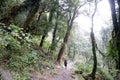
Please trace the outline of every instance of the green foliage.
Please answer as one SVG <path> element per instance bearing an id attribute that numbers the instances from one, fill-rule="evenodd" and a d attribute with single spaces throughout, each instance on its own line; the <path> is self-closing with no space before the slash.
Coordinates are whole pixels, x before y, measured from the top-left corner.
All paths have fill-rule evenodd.
<path id="1" fill-rule="evenodd" d="M 109 70 L 105 68 L 98 67 L 97 72 L 99 74 L 102 76 L 102 79 L 107 80 L 114 80 L 114 78 L 113 78 L 115 75 L 116 71 L 114 70 L 107 71 Z M 85 74 L 82 75 L 86 75 L 90 73 L 92 69 L 92 66 L 89 64 L 81 64 L 78 62 L 75 63 L 75 67 L 74 71 L 77 72 L 79 71 L 80 73 L 81 71 Z"/>
<path id="2" fill-rule="evenodd" d="M 110 63 L 107 65 L 112 68 L 115 68 L 116 66 L 116 64 L 112 64 L 117 62 L 116 61 L 118 60 L 118 52 L 116 46 L 116 44 L 112 38 L 111 41 L 110 39 L 107 47 L 107 51 L 106 58 L 108 62 L 106 63 Z M 111 62 L 112 62 L 112 63 L 111 63 Z"/>
<path id="3" fill-rule="evenodd" d="M 0 46 L 4 47 L 2 48 L 7 48 L 8 50 L 8 48 L 12 50 L 19 50 L 17 49 L 24 45 L 26 44 L 24 43 L 31 43 L 30 35 L 26 33 L 23 33 L 22 29 L 21 29 L 18 27 L 14 25 L 6 26 L 2 25 L 4 26 L 0 26 L 1 27 L 0 32 L 0 42 L 1 40 Z M 30 45 L 26 45 L 27 47 Z"/>
<path id="4" fill-rule="evenodd" d="M 41 72 L 43 68 L 47 68 L 51 70 L 51 73 L 54 73 L 52 63 L 52 61 L 49 61 L 46 56 L 47 55 L 42 54 L 42 52 L 38 50 L 39 51 L 34 50 L 32 46 L 30 45 L 33 45 L 33 40 L 31 39 L 31 35 L 27 33 L 24 33 L 21 28 L 20 28 L 17 26 L 13 24 L 12 24 L 8 26 L 3 25 L 5 24 L 0 23 L 0 42 L 1 40 L 0 47 L 0 52 L 1 50 L 0 57 L 0 63 L 4 63 L 4 59 L 5 60 L 7 65 L 5 65 L 5 67 L 10 69 L 11 70 L 15 80 L 26 80 L 28 77 L 28 72 L 32 70 L 32 71 L 36 70 Z M 49 42 L 50 41 L 46 42 L 44 47 L 47 48 L 48 48 L 50 44 Z"/>
<path id="5" fill-rule="evenodd" d="M 50 42 L 49 41 L 45 41 L 44 46 L 45 49 L 48 49 L 50 45 Z"/>
<path id="6" fill-rule="evenodd" d="M 15 0 L 1 0 L 0 3 L 0 15 L 1 13 L 0 17 L 1 19 L 1 17 L 6 15 L 7 14 L 9 9 L 15 4 Z"/>
<path id="7" fill-rule="evenodd" d="M 4 24 L 0 24 L 0 42 L 1 40 L 0 47 L 0 52 L 1 50 L 0 58 L 3 59 L 7 60 L 7 62 L 11 68 L 14 67 L 18 68 L 22 68 L 25 65 L 30 64 L 29 62 L 33 63 L 32 62 L 32 61 L 37 55 L 35 54 L 38 54 L 33 51 L 30 51 L 30 43 L 32 43 L 31 38 L 30 40 L 30 35 L 26 33 L 23 33 L 22 29 L 21 29 L 17 26 L 11 24 L 10 26 L 5 26 Z M 2 63 L 2 60 L 1 61 Z"/>
<path id="8" fill-rule="evenodd" d="M 92 69 L 92 65 L 88 64 L 81 64 L 80 62 L 76 62 L 75 65 L 76 69 L 86 73 L 90 73 Z"/>
<path id="9" fill-rule="evenodd" d="M 113 39 L 112 38 L 109 42 L 107 49 L 107 55 L 108 57 L 112 57 L 113 59 L 117 59 L 118 55 L 117 53 L 118 53 L 116 46 L 116 45 Z"/>
<path id="10" fill-rule="evenodd" d="M 31 50 L 30 52 L 22 54 L 23 55 L 19 55 L 11 57 L 8 63 L 10 68 L 14 68 L 15 71 L 16 69 L 21 71 L 22 70 L 26 67 L 32 65 L 33 65 L 38 61 L 38 57 L 36 56 L 38 56 L 36 52 Z"/>
<path id="11" fill-rule="evenodd" d="M 30 74 L 26 71 L 19 73 L 21 72 L 14 72 L 16 71 L 12 72 L 14 80 L 27 80 L 28 78 L 28 74 Z"/>
<path id="12" fill-rule="evenodd" d="M 110 71 L 114 71 L 114 75 L 111 75 L 108 71 L 107 69 L 103 68 L 98 68 L 98 71 L 102 76 L 104 80 L 114 80 L 113 76 L 115 75 L 115 71 L 113 70 Z"/>
<path id="13" fill-rule="evenodd" d="M 22 13 L 15 16 L 13 21 L 11 21 L 15 23 L 13 24 L 17 24 L 15 25 L 21 26 L 24 22 L 26 18 L 27 14 L 26 16 L 27 12 L 20 12 Z"/>

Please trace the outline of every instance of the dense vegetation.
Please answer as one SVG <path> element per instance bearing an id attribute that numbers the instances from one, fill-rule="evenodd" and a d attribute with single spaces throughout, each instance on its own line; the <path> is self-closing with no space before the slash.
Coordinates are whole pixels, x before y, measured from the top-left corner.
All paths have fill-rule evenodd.
<path id="1" fill-rule="evenodd" d="M 98 32 L 94 31 L 94 27 L 96 27 L 95 22 L 95 16 L 99 11 L 98 4 L 104 0 L 0 0 L 0 74 L 2 76 L 1 69 L 9 70 L 13 76 L 13 80 L 25 80 L 29 78 L 29 73 L 37 71 L 42 74 L 45 69 L 50 69 L 51 73 L 55 73 L 54 68 L 54 64 L 62 64 L 63 60 L 67 58 L 69 62 L 73 64 L 72 68 L 74 75 L 81 76 L 84 80 L 120 80 L 120 0 L 108 0 L 110 6 L 109 6 L 111 10 L 111 14 L 107 22 L 103 22 L 105 23 L 107 28 L 103 28 Z M 91 26 L 90 31 L 84 31 L 75 21 L 79 15 L 83 15 L 89 17 L 91 24 L 89 25 L 86 20 L 86 23 L 89 26 Z M 0 76 L 2 79 L 4 78 Z"/>

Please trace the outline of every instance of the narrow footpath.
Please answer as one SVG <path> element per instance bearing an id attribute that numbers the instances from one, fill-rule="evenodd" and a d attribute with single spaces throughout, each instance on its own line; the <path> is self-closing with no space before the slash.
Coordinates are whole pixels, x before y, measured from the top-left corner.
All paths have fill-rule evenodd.
<path id="1" fill-rule="evenodd" d="M 40 76 L 39 73 L 35 72 L 35 73 L 30 74 L 30 76 L 32 79 L 33 80 L 78 80 L 73 78 L 72 79 L 72 74 L 71 67 L 67 67 L 67 69 L 65 69 L 65 68 L 61 66 L 56 65 L 54 66 L 55 70 L 55 74 L 52 74 L 48 71 L 50 70 L 47 70 L 43 73 L 45 74 Z M 70 66 L 72 65 L 70 64 L 69 64 Z"/>

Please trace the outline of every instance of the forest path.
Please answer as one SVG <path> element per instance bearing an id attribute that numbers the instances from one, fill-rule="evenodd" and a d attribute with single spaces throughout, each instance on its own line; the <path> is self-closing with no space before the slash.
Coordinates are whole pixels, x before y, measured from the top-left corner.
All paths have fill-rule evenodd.
<path id="1" fill-rule="evenodd" d="M 55 72 L 55 74 L 52 74 L 48 71 L 50 70 L 45 70 L 43 75 L 40 76 L 38 73 L 33 73 L 30 75 L 32 78 L 32 80 L 77 80 L 77 79 L 72 78 L 72 73 L 71 68 L 72 64 L 69 64 L 66 70 L 63 66 L 57 65 L 54 66 Z"/>

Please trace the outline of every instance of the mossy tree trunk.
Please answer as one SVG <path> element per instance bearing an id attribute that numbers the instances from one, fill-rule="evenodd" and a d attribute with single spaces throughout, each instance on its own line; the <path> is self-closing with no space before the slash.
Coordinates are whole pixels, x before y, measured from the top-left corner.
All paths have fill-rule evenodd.
<path id="1" fill-rule="evenodd" d="M 70 12 L 70 16 L 69 19 L 67 23 L 67 31 L 64 38 L 63 43 L 59 51 L 57 58 L 57 62 L 60 63 L 61 63 L 62 58 L 64 54 L 64 52 L 66 48 L 67 43 L 69 39 L 70 33 L 72 28 L 73 22 L 76 16 L 77 8 L 77 6 L 75 6 L 75 7 L 72 15 Z"/>
<path id="2" fill-rule="evenodd" d="M 120 70 L 120 0 L 117 0 L 118 8 L 118 12 L 116 15 L 115 2 L 115 0 L 109 0 L 111 10 L 111 14 L 113 23 L 113 32 L 112 37 L 116 45 L 117 50 L 118 54 L 117 52 L 118 56 L 118 58 L 116 64 L 116 69 Z M 118 18 L 117 19 L 117 15 L 118 13 Z"/>
<path id="3" fill-rule="evenodd" d="M 94 34 L 93 29 L 94 25 L 93 21 L 94 23 L 94 16 L 96 12 L 97 6 L 96 0 L 95 1 L 95 7 L 94 11 L 92 15 L 92 19 L 91 17 L 92 21 L 91 19 L 92 24 L 90 25 L 92 25 L 91 28 L 91 35 L 90 33 L 91 38 L 92 48 L 93 55 L 93 59 L 94 63 L 93 62 L 93 67 L 91 75 L 92 79 L 95 80 L 95 78 L 97 67 L 97 62 L 96 49 L 96 43 Z"/>

